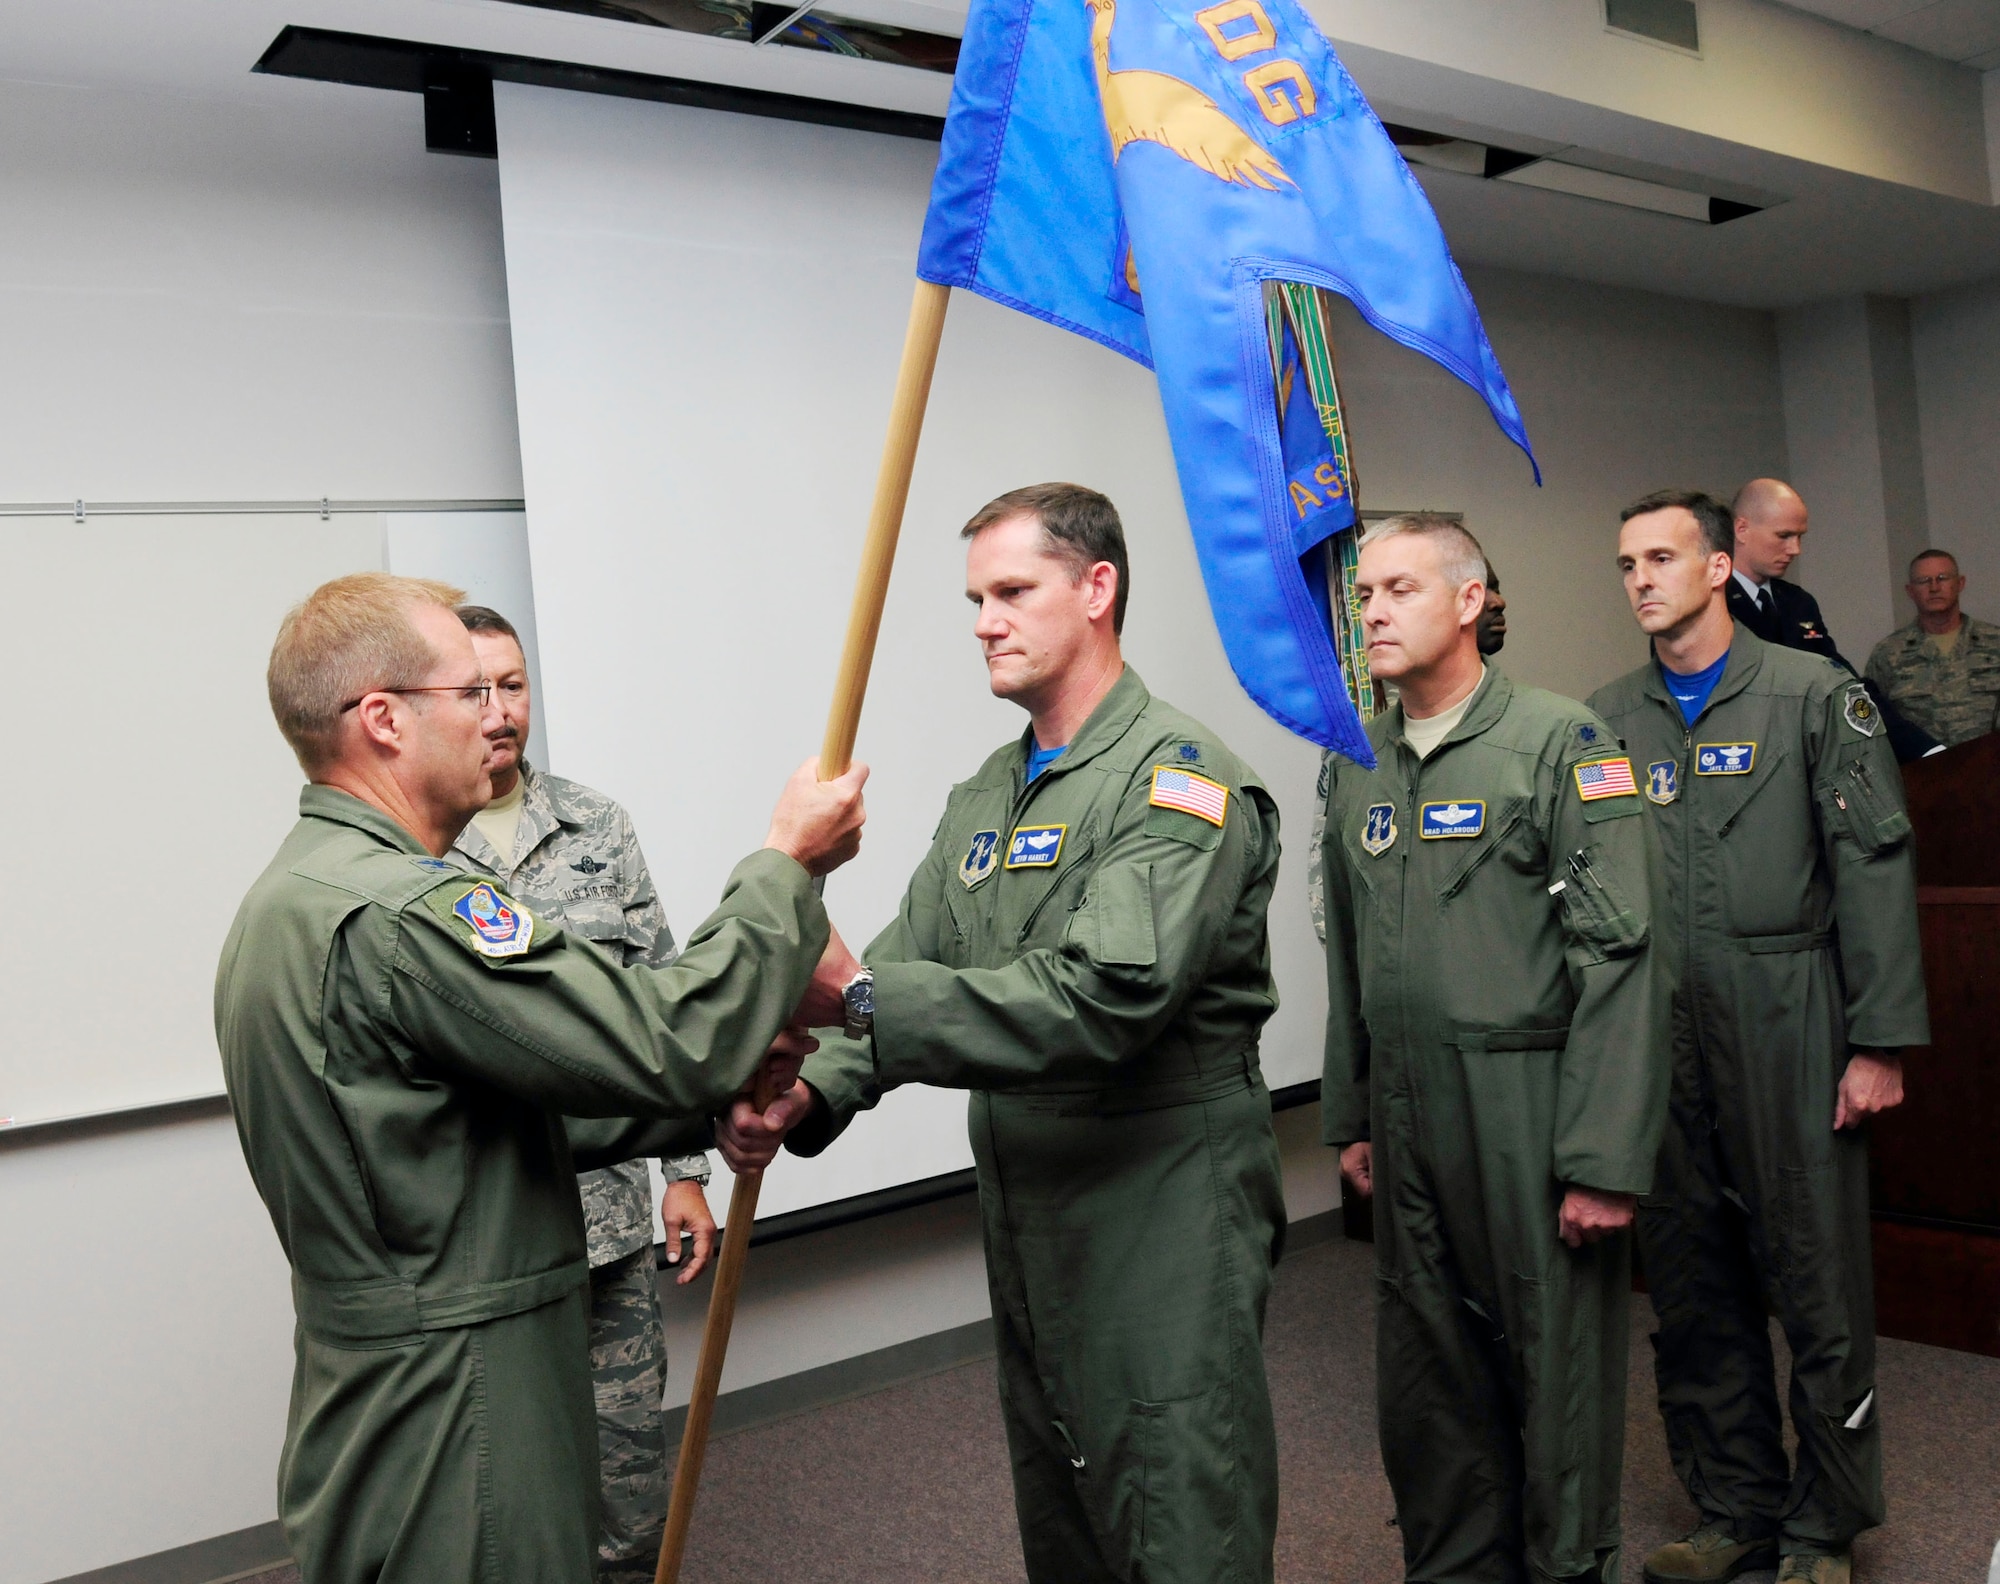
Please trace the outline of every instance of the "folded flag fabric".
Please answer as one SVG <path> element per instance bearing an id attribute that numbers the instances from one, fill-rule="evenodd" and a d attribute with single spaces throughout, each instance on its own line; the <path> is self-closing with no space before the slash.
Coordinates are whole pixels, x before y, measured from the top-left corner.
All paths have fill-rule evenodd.
<path id="1" fill-rule="evenodd" d="M 1426 197 L 1328 43 L 1294 0 L 972 0 L 917 268 L 922 279 L 971 290 L 1099 342 L 1156 370 L 1183 494 L 1216 622 L 1237 677 L 1265 711 L 1297 733 L 1367 764 L 1373 762 L 1335 653 L 1325 588 L 1323 542 L 1353 521 L 1351 479 L 1341 499 L 1313 485 L 1331 452 L 1279 398 L 1285 347 L 1274 366 L 1264 284 L 1277 280 L 1339 292 L 1378 330 L 1438 362 L 1481 394 L 1505 435 L 1528 451 L 1523 421 Z M 1297 485 L 1319 503 L 1302 517 Z"/>

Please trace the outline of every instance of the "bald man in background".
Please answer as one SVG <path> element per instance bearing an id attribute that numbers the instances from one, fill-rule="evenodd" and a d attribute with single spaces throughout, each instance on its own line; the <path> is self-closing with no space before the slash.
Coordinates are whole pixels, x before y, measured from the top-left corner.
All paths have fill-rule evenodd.
<path id="1" fill-rule="evenodd" d="M 1773 478 L 1756 478 L 1741 486 L 1731 506 L 1734 523 L 1733 573 L 1726 591 L 1729 616 L 1765 642 L 1822 656 L 1858 678 L 1861 673 L 1839 652 L 1813 594 L 1784 576 L 1801 553 L 1810 522 L 1807 505 L 1791 485 Z M 1902 714 L 1876 686 L 1868 684 L 1871 697 L 1882 716 L 1888 739 L 1897 760 L 1905 763 L 1937 750 L 1940 742 Z"/>

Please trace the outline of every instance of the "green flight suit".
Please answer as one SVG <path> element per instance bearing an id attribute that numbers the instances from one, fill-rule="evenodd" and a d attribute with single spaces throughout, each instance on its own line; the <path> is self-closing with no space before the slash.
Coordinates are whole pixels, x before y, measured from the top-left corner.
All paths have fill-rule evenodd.
<path id="1" fill-rule="evenodd" d="M 1767 645 L 1738 625 L 1723 675 L 1691 728 L 1650 663 L 1592 697 L 1639 764 L 1664 842 L 1670 885 L 1661 923 L 1679 938 L 1683 968 L 1674 1021 L 1674 1092 L 1655 1193 L 1640 1205 L 1639 1242 L 1660 1327 L 1654 1339 L 1660 1402 L 1675 1466 L 1699 1510 L 1748 1539 L 1780 1532 L 1786 1551 L 1836 1553 L 1883 1516 L 1869 1215 L 1865 1135 L 1832 1131 L 1837 1085 L 1853 1046 L 1895 1048 L 1928 1042 L 1911 850 L 1900 775 L 1878 712 L 1859 681 L 1817 656 Z M 1781 1319 L 1794 1357 L 1790 1406 L 1801 1446 L 1795 1475 L 1784 1451 L 1766 1313 Z"/>
<path id="2" fill-rule="evenodd" d="M 1332 764 L 1324 841 L 1329 1016 L 1322 1098 L 1326 1142 L 1372 1141 L 1378 1289 L 1378 1413 L 1383 1458 L 1396 1500 L 1409 1580 L 1432 1584 L 1618 1578 L 1630 1233 L 1571 1249 L 1558 1237 L 1558 1211 L 1567 1186 L 1640 1194 L 1650 1186 L 1666 1110 L 1672 966 L 1653 925 L 1662 882 L 1659 845 L 1611 731 L 1577 703 L 1511 681 L 1490 667 L 1464 718 L 1422 762 L 1407 741 L 1399 705 L 1368 726 L 1379 767 Z"/>
<path id="3" fill-rule="evenodd" d="M 872 1042 L 830 1039 L 804 1070 L 827 1104 L 787 1142 L 810 1155 L 887 1088 L 912 1081 L 968 1089 L 1005 1420 L 1028 1578 L 1036 1584 L 1259 1584 L 1272 1578 L 1277 1499 L 1275 1439 L 1260 1339 L 1285 1221 L 1279 1160 L 1258 1055 L 1259 1031 L 1277 1004 L 1268 964 L 1266 911 L 1279 860 L 1277 810 L 1256 776 L 1197 722 L 1155 699 L 1129 667 L 1058 760 L 1025 786 L 1026 737 L 1000 750 L 951 794 L 928 855 L 911 882 L 897 919 L 868 948 L 877 1008 Z M 1159 803 L 1191 794 L 1215 798 L 1214 820 Z"/>
<path id="4" fill-rule="evenodd" d="M 593 1578 L 599 1484 L 586 1326 L 588 1266 L 576 1171 L 642 1155 L 678 1154 L 707 1142 L 707 1114 L 728 1104 L 795 1008 L 827 939 L 825 916 L 803 868 L 777 852 L 755 853 L 735 869 L 721 904 L 670 968 L 635 968 L 531 915 L 489 883 L 428 855 L 402 826 L 346 793 L 311 785 L 301 795 L 301 819 L 243 902 L 222 953 L 215 996 L 216 1031 L 243 1150 L 293 1270 L 297 1364 L 279 1480 L 279 1512 L 305 1584 L 586 1584 Z"/>

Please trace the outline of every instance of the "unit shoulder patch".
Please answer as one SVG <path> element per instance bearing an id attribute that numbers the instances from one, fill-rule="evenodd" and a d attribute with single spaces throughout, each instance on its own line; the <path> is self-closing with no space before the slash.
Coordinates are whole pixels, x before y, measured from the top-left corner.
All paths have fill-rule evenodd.
<path id="1" fill-rule="evenodd" d="M 1487 806 L 1480 800 L 1451 800 L 1422 803 L 1419 808 L 1419 836 L 1421 840 L 1458 839 L 1476 838 L 1483 833 Z"/>
<path id="2" fill-rule="evenodd" d="M 974 833 L 958 868 L 958 877 L 967 889 L 972 889 L 989 877 L 995 868 L 999 850 L 1000 832 L 996 829 L 984 829 Z"/>
<path id="3" fill-rule="evenodd" d="M 523 955 L 530 949 L 535 933 L 535 920 L 525 907 L 510 899 L 489 881 L 478 881 L 457 892 L 450 904 L 450 914 L 467 928 L 466 942 L 475 953 L 488 958 L 505 958 Z"/>
<path id="4" fill-rule="evenodd" d="M 1225 824 L 1230 788 L 1190 770 L 1156 764 L 1153 773 L 1148 802 L 1151 807 L 1176 810 L 1203 820 L 1219 829 Z"/>
<path id="5" fill-rule="evenodd" d="M 1607 798 L 1639 795 L 1630 758 L 1617 757 L 1582 762 L 1573 766 L 1572 771 L 1579 797 L 1585 803 Z"/>
<path id="6" fill-rule="evenodd" d="M 1843 713 L 1847 725 L 1863 737 L 1872 737 L 1881 726 L 1880 712 L 1864 685 L 1856 682 L 1848 687 Z"/>
<path id="7" fill-rule="evenodd" d="M 1021 826 L 1015 829 L 1009 842 L 1003 868 L 1010 870 L 1054 867 L 1059 861 L 1067 829 L 1065 824 Z"/>
<path id="8" fill-rule="evenodd" d="M 1749 774 L 1754 767 L 1758 745 L 1754 742 L 1700 744 L 1695 749 L 1694 773 L 1699 776 Z"/>

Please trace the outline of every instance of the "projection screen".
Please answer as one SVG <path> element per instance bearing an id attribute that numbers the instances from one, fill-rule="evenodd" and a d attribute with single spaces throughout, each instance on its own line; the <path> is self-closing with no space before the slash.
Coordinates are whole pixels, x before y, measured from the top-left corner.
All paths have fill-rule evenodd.
<path id="1" fill-rule="evenodd" d="M 890 136 L 501 83 L 496 88 L 506 258 L 549 765 L 628 804 L 676 930 L 685 936 L 712 908 L 732 864 L 760 843 L 780 783 L 819 744 L 893 385 L 936 145 Z M 1122 510 L 1133 563 L 1125 652 L 1152 689 L 1202 720 L 1265 776 L 1283 811 L 1287 854 L 1270 919 L 1282 1007 L 1264 1036 L 1264 1070 L 1273 1088 L 1318 1076 L 1324 1003 L 1322 958 L 1306 912 L 1304 861 L 1318 751 L 1263 718 L 1230 675 L 1204 599 L 1151 373 L 1102 348 L 960 292 L 952 302 L 857 752 L 873 768 L 864 854 L 828 881 L 831 915 L 857 952 L 890 919 L 940 817 L 947 789 L 1026 725 L 1020 710 L 990 697 L 963 593 L 962 523 L 989 498 L 1024 483 L 1065 478 L 1105 490 Z M 759 1212 L 772 1215 L 968 1166 L 963 1094 L 914 1088 L 893 1093 L 819 1161 L 782 1160 L 769 1174 Z"/>

